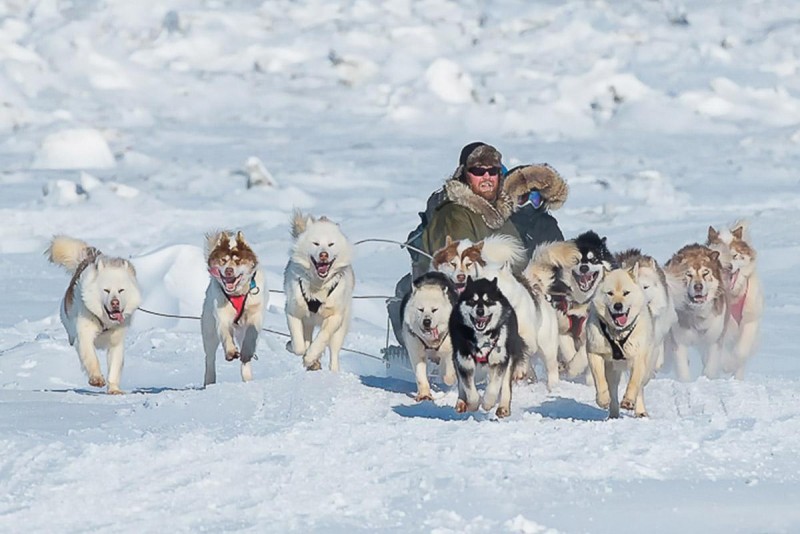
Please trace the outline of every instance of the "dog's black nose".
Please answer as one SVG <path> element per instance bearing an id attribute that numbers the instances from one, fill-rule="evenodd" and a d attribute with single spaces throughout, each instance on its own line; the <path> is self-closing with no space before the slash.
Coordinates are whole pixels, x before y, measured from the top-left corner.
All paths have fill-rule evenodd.
<path id="1" fill-rule="evenodd" d="M 423 326 L 426 328 L 430 328 L 432 322 L 430 318 L 425 318 L 423 321 Z"/>
<path id="2" fill-rule="evenodd" d="M 623 309 L 623 304 L 619 302 L 615 303 L 614 303 L 613 307 L 615 311 L 621 312 Z"/>
<path id="3" fill-rule="evenodd" d="M 120 302 L 118 298 L 115 297 L 111 299 L 110 303 L 113 309 L 118 309 L 120 305 Z"/>
<path id="4" fill-rule="evenodd" d="M 699 283 L 695 283 L 693 287 L 695 291 L 695 292 L 699 293 L 702 292 L 703 288 L 703 285 Z"/>
<path id="5" fill-rule="evenodd" d="M 329 255 L 327 252 L 323 251 L 319 253 L 319 260 L 322 262 L 326 262 L 328 261 Z"/>
<path id="6" fill-rule="evenodd" d="M 456 277 L 457 282 L 460 283 L 461 283 L 465 282 L 466 278 L 466 275 L 464 274 L 458 274 Z"/>
<path id="7" fill-rule="evenodd" d="M 581 273 L 585 274 L 589 272 L 589 268 L 588 265 L 581 265 L 579 270 L 580 270 Z"/>
<path id="8" fill-rule="evenodd" d="M 476 310 L 476 316 L 481 317 L 483 317 L 485 314 L 484 308 L 482 307 L 477 307 Z"/>

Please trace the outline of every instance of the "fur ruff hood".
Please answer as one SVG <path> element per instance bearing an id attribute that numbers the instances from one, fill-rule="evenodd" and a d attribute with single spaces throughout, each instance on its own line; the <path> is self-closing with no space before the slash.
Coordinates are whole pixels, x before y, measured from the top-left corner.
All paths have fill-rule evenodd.
<path id="1" fill-rule="evenodd" d="M 558 210 L 565 202 L 568 195 L 568 185 L 555 169 L 547 164 L 537 164 L 522 166 L 512 169 L 506 177 L 502 186 L 502 190 L 508 198 L 515 199 L 533 189 L 537 189 L 541 194 L 545 202 L 545 207 L 550 210 Z"/>
<path id="2" fill-rule="evenodd" d="M 445 184 L 444 188 L 448 199 L 457 204 L 480 216 L 489 228 L 496 230 L 502 227 L 512 214 L 514 205 L 513 198 L 505 192 L 505 188 L 502 184 L 496 202 L 492 204 L 473 192 L 468 185 L 456 179 L 450 179 Z"/>

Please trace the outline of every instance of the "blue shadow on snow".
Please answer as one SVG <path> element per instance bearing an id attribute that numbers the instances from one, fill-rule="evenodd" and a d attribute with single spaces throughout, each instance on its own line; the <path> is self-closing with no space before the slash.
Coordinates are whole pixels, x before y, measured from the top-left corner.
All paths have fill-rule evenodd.
<path id="1" fill-rule="evenodd" d="M 527 413 L 535 413 L 539 414 L 543 417 L 553 419 L 567 419 L 585 421 L 602 421 L 606 420 L 608 415 L 605 410 L 579 402 L 571 398 L 557 397 L 546 401 L 541 404 L 541 405 L 527 409 Z"/>

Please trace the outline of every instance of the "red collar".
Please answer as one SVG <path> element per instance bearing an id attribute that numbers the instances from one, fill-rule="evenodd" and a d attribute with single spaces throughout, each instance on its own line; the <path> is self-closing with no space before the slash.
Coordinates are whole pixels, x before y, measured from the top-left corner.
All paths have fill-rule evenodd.
<path id="1" fill-rule="evenodd" d="M 237 312 L 236 317 L 234 321 L 237 325 L 239 320 L 243 314 L 244 310 L 244 306 L 249 292 L 242 295 L 237 295 L 231 296 L 226 294 L 228 300 Z"/>

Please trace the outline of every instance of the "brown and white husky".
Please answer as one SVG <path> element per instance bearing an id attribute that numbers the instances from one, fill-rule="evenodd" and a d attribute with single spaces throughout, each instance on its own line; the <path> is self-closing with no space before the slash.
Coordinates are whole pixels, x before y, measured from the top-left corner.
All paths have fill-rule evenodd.
<path id="1" fill-rule="evenodd" d="M 723 268 L 725 293 L 727 297 L 729 317 L 725 338 L 730 352 L 723 364 L 723 370 L 738 379 L 743 379 L 745 362 L 754 354 L 764 303 L 762 286 L 756 270 L 756 252 L 750 243 L 747 233 L 748 226 L 746 221 L 739 221 L 728 230 L 718 231 L 710 226 L 708 230 L 707 246 L 720 254 L 719 258 Z"/>
<path id="2" fill-rule="evenodd" d="M 216 383 L 216 349 L 222 344 L 226 361 L 241 360 L 241 375 L 243 382 L 252 380 L 251 360 L 255 357 L 256 343 L 263 324 L 263 310 L 269 298 L 262 271 L 258 268 L 258 259 L 241 231 L 234 234 L 227 231 L 212 232 L 206 236 L 206 256 L 208 272 L 211 276 L 207 289 L 201 319 L 201 327 L 205 358 L 205 374 L 204 385 Z"/>
<path id="3" fill-rule="evenodd" d="M 677 378 L 687 382 L 690 378 L 688 351 L 691 346 L 698 346 L 703 356 L 703 374 L 710 378 L 718 377 L 724 357 L 724 337 L 728 314 L 728 305 L 724 285 L 722 265 L 719 260 L 720 252 L 698 244 L 686 245 L 675 253 L 665 265 L 665 270 L 675 304 L 678 320 L 672 329 L 668 339 L 668 353 L 673 357 Z"/>

